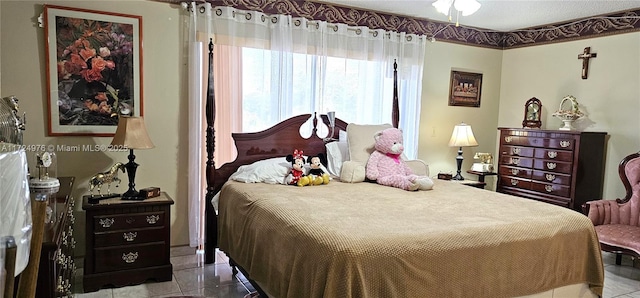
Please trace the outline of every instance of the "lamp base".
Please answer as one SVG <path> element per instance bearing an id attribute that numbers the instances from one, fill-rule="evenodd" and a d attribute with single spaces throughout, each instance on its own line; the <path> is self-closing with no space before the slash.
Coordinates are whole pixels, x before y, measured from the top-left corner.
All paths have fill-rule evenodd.
<path id="1" fill-rule="evenodd" d="M 121 195 L 121 200 L 142 200 L 146 199 L 146 197 L 142 197 L 138 191 L 131 191 L 131 189 Z"/>
<path id="2" fill-rule="evenodd" d="M 135 189 L 135 180 L 136 170 L 138 165 L 135 161 L 135 156 L 132 149 L 130 149 L 130 153 L 128 157 L 129 161 L 125 166 L 127 172 L 129 183 L 129 188 L 126 192 L 122 194 L 121 199 L 124 200 L 144 200 L 145 198 L 140 196 L 140 192 Z"/>
<path id="3" fill-rule="evenodd" d="M 456 156 L 457 172 L 456 174 L 453 178 L 452 176 L 452 180 L 464 180 L 464 179 L 461 174 L 461 168 L 463 160 L 463 154 L 462 147 L 459 147 L 458 154 L 457 158 Z"/>

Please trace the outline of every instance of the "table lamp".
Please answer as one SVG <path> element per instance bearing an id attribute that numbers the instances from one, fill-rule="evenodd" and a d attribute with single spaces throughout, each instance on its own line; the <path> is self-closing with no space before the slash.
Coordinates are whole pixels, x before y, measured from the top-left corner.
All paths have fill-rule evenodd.
<path id="1" fill-rule="evenodd" d="M 457 174 L 451 180 L 464 180 L 461 174 L 461 168 L 463 160 L 463 152 L 462 147 L 466 147 L 479 146 L 474 136 L 472 131 L 471 126 L 464 123 L 462 123 L 455 126 L 450 140 L 448 145 L 451 147 L 459 147 L 458 154 L 456 158 L 457 166 Z"/>
<path id="2" fill-rule="evenodd" d="M 139 193 L 135 188 L 135 176 L 138 165 L 135 161 L 134 149 L 150 149 L 155 147 L 148 135 L 147 130 L 142 117 L 134 117 L 120 116 L 116 132 L 110 146 L 117 148 L 122 148 L 129 149 L 129 153 L 128 157 L 129 161 L 125 166 L 127 172 L 129 183 L 129 188 L 126 192 L 122 194 L 121 199 L 126 200 L 140 200 L 145 199 L 140 197 Z"/>

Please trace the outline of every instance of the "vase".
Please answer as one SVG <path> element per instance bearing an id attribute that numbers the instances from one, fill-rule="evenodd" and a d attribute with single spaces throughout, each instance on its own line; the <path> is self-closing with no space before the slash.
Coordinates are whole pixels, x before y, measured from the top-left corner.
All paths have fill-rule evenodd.
<path id="1" fill-rule="evenodd" d="M 570 119 L 562 119 L 562 121 L 564 125 L 563 127 L 559 128 L 559 130 L 575 130 L 575 129 L 572 125 L 572 123 L 576 120 Z"/>

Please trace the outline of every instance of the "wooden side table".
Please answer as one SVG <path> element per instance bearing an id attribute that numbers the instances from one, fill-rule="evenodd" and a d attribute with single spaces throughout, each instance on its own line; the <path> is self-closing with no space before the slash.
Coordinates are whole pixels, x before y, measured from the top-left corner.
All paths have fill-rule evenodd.
<path id="1" fill-rule="evenodd" d="M 83 198 L 83 208 L 86 212 L 86 251 L 83 282 L 85 292 L 94 292 L 107 285 L 118 287 L 143 283 L 147 280 L 168 281 L 172 279 L 172 265 L 170 261 L 170 206 L 175 202 L 163 191 L 160 196 L 141 201 L 121 200 L 119 197 L 101 200 L 97 203 L 90 204 L 87 197 Z"/>
<path id="2" fill-rule="evenodd" d="M 469 182 L 468 184 L 476 187 L 484 189 L 486 185 L 485 178 L 487 176 L 494 176 L 498 174 L 494 172 L 482 172 L 469 170 L 466 172 L 470 174 L 477 175 L 478 177 L 478 181 Z"/>

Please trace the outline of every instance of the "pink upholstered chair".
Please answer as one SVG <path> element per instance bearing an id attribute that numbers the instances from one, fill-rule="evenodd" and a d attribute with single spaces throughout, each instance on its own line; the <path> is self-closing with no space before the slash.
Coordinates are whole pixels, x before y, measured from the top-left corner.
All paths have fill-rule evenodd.
<path id="1" fill-rule="evenodd" d="M 605 251 L 616 253 L 616 264 L 620 266 L 622 254 L 630 255 L 635 258 L 640 256 L 640 153 L 634 153 L 624 158 L 619 165 L 619 175 L 623 183 L 627 193 L 623 199 L 609 200 L 600 200 L 587 202 L 584 207 L 586 213 L 593 223 L 601 245 L 601 249 Z"/>

